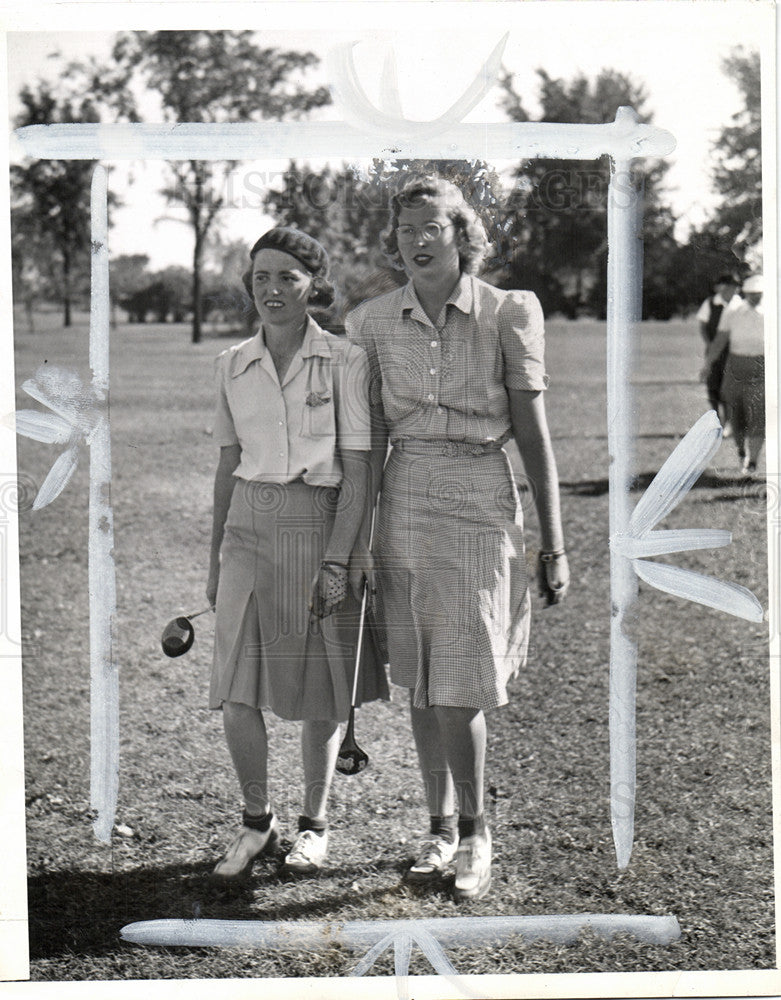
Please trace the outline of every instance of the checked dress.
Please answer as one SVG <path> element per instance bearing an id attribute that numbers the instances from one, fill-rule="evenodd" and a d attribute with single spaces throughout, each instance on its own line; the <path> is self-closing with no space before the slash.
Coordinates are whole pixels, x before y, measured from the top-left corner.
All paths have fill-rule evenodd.
<path id="1" fill-rule="evenodd" d="M 543 316 L 537 299 L 531 292 L 499 290 L 472 276 L 463 273 L 435 325 L 427 318 L 411 285 L 359 305 L 346 319 L 347 335 L 365 350 L 369 359 L 371 404 L 383 417 L 393 446 L 383 474 L 376 529 L 377 621 L 395 683 L 414 689 L 414 704 L 421 708 L 433 705 L 491 709 L 507 703 L 506 684 L 525 663 L 528 648 L 530 613 L 521 506 L 503 445 L 511 435 L 508 389 L 545 390 Z"/>

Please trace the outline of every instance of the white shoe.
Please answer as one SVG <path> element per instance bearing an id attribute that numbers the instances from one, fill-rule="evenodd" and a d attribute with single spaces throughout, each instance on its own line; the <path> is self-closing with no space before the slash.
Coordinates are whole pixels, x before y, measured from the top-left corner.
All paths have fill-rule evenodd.
<path id="1" fill-rule="evenodd" d="M 475 899 L 484 895 L 490 887 L 491 877 L 491 851 L 492 845 L 490 832 L 486 826 L 484 834 L 477 834 L 460 840 L 456 854 L 456 874 L 454 886 L 454 900 Z"/>
<path id="2" fill-rule="evenodd" d="M 408 870 L 405 877 L 409 881 L 426 881 L 442 873 L 452 861 L 455 856 L 458 845 L 457 839 L 452 842 L 440 836 L 432 835 L 423 840 L 420 850 L 414 862 Z"/>
<path id="3" fill-rule="evenodd" d="M 285 856 L 284 863 L 285 867 L 291 871 L 298 873 L 313 873 L 322 868 L 326 858 L 328 846 L 328 834 L 327 830 L 320 834 L 310 830 L 305 830 L 300 832 L 296 838 L 290 853 Z"/>
<path id="4" fill-rule="evenodd" d="M 723 426 L 722 438 L 726 440 L 733 437 L 733 429 L 732 425 L 730 421 L 726 421 Z"/>
<path id="5" fill-rule="evenodd" d="M 221 880 L 238 880 L 248 876 L 255 858 L 261 854 L 273 851 L 279 842 L 279 831 L 277 817 L 273 816 L 267 831 L 260 831 L 244 825 L 224 856 L 213 869 L 212 877 Z"/>

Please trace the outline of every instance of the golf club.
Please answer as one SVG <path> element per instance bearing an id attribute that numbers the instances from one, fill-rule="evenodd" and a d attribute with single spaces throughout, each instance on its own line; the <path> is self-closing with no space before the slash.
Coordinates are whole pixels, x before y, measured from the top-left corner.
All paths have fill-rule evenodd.
<path id="1" fill-rule="evenodd" d="M 364 582 L 359 623 L 353 686 L 350 712 L 347 728 L 337 757 L 336 768 L 339 772 L 348 775 L 358 774 L 368 765 L 369 757 L 356 743 L 354 733 L 354 726 L 355 704 L 363 634 L 368 591 L 368 582 Z"/>
<path id="2" fill-rule="evenodd" d="M 192 614 L 178 617 L 168 623 L 162 633 L 161 641 L 163 652 L 170 657 L 176 657 L 182 655 L 188 651 L 194 642 L 194 629 L 191 620 L 214 609 L 210 607 Z"/>
<path id="3" fill-rule="evenodd" d="M 362 643 L 369 586 L 368 580 L 364 580 L 360 613 L 356 652 L 356 658 L 350 711 L 347 728 L 337 757 L 336 768 L 339 772 L 348 775 L 358 774 L 367 767 L 369 760 L 368 756 L 356 743 L 354 733 L 354 727 L 355 705 L 362 647 Z M 372 514 L 369 542 L 370 551 L 373 543 L 374 526 L 376 507 Z"/>

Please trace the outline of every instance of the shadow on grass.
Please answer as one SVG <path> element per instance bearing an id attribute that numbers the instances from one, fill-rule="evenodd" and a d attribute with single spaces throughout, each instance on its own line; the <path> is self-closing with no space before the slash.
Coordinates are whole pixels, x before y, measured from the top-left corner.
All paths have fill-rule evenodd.
<path id="1" fill-rule="evenodd" d="M 347 867 L 323 871 L 316 879 L 282 873 L 279 858 L 257 861 L 252 875 L 247 880 L 222 886 L 209 880 L 213 863 L 183 864 L 110 873 L 65 870 L 38 874 L 28 879 L 28 906 L 31 961 L 54 958 L 65 953 L 96 956 L 117 952 L 120 928 L 131 922 L 159 919 L 194 919 L 315 920 L 327 916 L 331 919 L 342 909 L 356 906 L 356 893 L 350 882 L 360 870 Z M 398 884 L 384 880 L 376 888 L 360 890 L 360 903 L 395 893 L 409 895 L 399 876 Z M 402 872 L 398 862 L 390 861 L 374 864 L 374 871 Z M 359 872 L 366 875 L 365 866 Z"/>
<path id="2" fill-rule="evenodd" d="M 718 489 L 739 487 L 739 491 L 727 497 L 732 500 L 760 498 L 764 495 L 766 487 L 763 481 L 749 479 L 740 475 L 724 476 L 705 471 L 693 486 L 692 490 L 703 489 Z M 559 481 L 562 492 L 580 496 L 602 496 L 609 492 L 609 481 L 606 477 L 597 479 L 573 481 Z M 644 492 L 658 473 L 654 471 L 640 473 L 632 479 L 630 488 L 634 491 Z M 727 495 L 722 495 L 721 499 L 726 499 Z"/>

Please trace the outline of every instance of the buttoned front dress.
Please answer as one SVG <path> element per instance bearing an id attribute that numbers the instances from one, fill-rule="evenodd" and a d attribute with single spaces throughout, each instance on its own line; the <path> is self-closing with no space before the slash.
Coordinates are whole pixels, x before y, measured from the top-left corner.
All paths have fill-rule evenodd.
<path id="1" fill-rule="evenodd" d="M 384 469 L 376 530 L 378 615 L 393 682 L 414 689 L 414 704 L 491 709 L 507 703 L 507 683 L 527 660 L 530 614 L 521 506 L 507 457 L 501 446 L 511 436 L 508 389 L 535 391 L 545 389 L 543 316 L 536 296 L 527 291 L 501 291 L 472 276 L 462 275 L 436 323 L 430 323 L 411 285 L 362 304 L 345 319 L 348 336 L 367 351 L 370 369 L 370 402 L 384 417 L 393 447 Z"/>
<path id="2" fill-rule="evenodd" d="M 368 361 L 361 349 L 325 331 L 309 317 L 302 347 L 292 360 L 281 384 L 261 333 L 222 353 L 217 360 L 218 403 L 213 436 L 220 446 L 240 444 L 241 453 L 221 547 L 214 654 L 209 705 L 216 710 L 227 700 L 269 709 L 284 719 L 347 719 L 350 709 L 360 607 L 350 593 L 338 611 L 321 620 L 310 617 L 311 590 L 327 546 L 343 484 L 341 450 L 369 452 Z M 363 652 L 356 703 L 388 695 L 384 669 L 367 637 Z"/>

